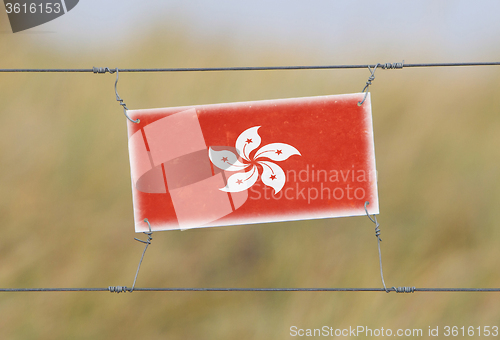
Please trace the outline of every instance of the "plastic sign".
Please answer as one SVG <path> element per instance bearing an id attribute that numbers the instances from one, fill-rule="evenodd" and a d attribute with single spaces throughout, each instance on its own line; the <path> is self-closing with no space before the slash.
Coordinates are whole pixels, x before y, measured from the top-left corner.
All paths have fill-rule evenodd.
<path id="1" fill-rule="evenodd" d="M 146 231 L 148 225 L 142 221 L 147 217 L 154 230 L 165 230 L 324 218 L 365 215 L 364 202 L 369 201 L 369 214 L 379 214 L 373 132 L 369 95 L 363 106 L 357 106 L 365 94 L 350 94 L 315 97 L 128 111 L 128 115 L 139 123 L 128 122 L 130 160 L 135 224 L 136 233 Z"/>

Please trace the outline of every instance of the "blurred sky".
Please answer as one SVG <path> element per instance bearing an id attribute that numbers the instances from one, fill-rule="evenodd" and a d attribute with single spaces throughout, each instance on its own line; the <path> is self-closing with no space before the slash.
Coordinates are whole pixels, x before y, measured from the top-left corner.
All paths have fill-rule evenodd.
<path id="1" fill-rule="evenodd" d="M 239 1 L 223 0 L 216 1 L 202 0 L 181 1 L 137 0 L 106 1 L 100 0 L 80 0 L 78 6 L 64 16 L 51 22 L 16 35 L 6 31 L 7 25 L 2 25 L 1 42 L 4 46 L 14 39 L 33 39 L 34 34 L 38 42 L 55 46 L 66 52 L 91 51 L 98 53 L 118 48 L 133 38 L 145 38 L 158 28 L 181 29 L 188 32 L 193 41 L 208 41 L 212 38 L 221 38 L 243 54 L 261 53 L 273 53 L 285 48 L 302 56 L 303 62 L 348 63 L 398 62 L 404 59 L 408 62 L 440 61 L 482 61 L 498 59 L 500 30 L 500 0 L 450 0 L 390 1 L 346 0 L 342 1 L 268 0 Z M 376 56 L 387 59 L 372 60 Z"/>

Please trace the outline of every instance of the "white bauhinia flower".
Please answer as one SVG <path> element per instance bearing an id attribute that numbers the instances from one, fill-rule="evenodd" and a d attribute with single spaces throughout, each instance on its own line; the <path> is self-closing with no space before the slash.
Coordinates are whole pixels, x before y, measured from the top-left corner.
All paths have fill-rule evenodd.
<path id="1" fill-rule="evenodd" d="M 283 161 L 294 155 L 301 155 L 299 151 L 293 146 L 283 143 L 274 143 L 266 145 L 256 151 L 252 157 L 249 155 L 261 145 L 261 138 L 258 134 L 259 125 L 246 130 L 240 134 L 236 141 L 236 150 L 242 161 L 239 161 L 238 156 L 229 150 L 216 151 L 209 147 L 209 157 L 212 163 L 217 167 L 226 171 L 238 171 L 245 170 L 245 172 L 239 172 L 233 175 L 228 178 L 226 187 L 219 189 L 228 192 L 238 192 L 246 190 L 255 184 L 259 177 L 259 170 L 258 163 L 262 168 L 261 180 L 264 184 L 273 188 L 276 195 L 282 189 L 286 181 L 286 177 L 282 167 L 270 161 Z"/>

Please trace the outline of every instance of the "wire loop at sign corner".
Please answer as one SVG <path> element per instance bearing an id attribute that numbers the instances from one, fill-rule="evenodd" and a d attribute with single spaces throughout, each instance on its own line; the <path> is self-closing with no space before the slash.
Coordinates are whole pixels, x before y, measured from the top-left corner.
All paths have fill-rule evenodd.
<path id="1" fill-rule="evenodd" d="M 116 75 L 115 86 L 114 84 L 116 99 L 123 108 L 125 117 L 130 121 L 134 123 L 139 123 L 141 119 L 138 119 L 134 120 L 129 117 L 127 113 L 128 109 L 124 101 L 119 95 L 117 91 L 117 85 L 119 78 L 119 70 L 120 69 L 116 68 L 113 70 L 105 67 L 104 72 L 105 73 L 107 69 L 107 71 L 112 74 L 112 73 L 116 73 Z M 94 69 L 96 69 L 95 66 Z M 100 70 L 102 69 L 97 69 Z"/>

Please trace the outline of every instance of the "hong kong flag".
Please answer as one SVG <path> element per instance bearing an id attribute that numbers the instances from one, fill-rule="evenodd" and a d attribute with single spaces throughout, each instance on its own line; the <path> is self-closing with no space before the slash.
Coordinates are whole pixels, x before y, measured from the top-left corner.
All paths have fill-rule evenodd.
<path id="1" fill-rule="evenodd" d="M 164 230 L 350 216 L 365 215 L 364 204 L 369 201 L 368 210 L 371 215 L 379 213 L 370 95 L 362 105 L 358 105 L 365 94 L 354 94 L 169 108 L 128 111 L 128 115 L 139 123 L 128 123 L 130 157 L 135 225 L 136 232 L 147 231 L 146 217 L 154 230 Z"/>

